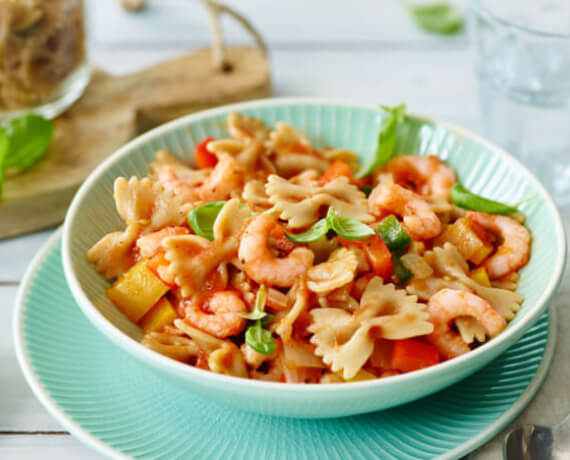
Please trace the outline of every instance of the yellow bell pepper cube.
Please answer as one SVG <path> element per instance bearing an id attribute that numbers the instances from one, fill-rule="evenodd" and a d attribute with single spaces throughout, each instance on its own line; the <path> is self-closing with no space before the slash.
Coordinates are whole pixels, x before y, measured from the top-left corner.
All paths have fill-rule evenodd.
<path id="1" fill-rule="evenodd" d="M 473 280 L 479 284 L 479 285 L 487 287 L 491 287 L 491 284 L 487 273 L 485 268 L 483 267 L 479 267 L 471 272 L 470 277 Z"/>
<path id="2" fill-rule="evenodd" d="M 346 380 L 346 382 L 355 382 L 369 380 L 376 379 L 377 377 L 373 374 L 363 369 L 360 369 L 356 375 L 350 379 Z M 342 373 L 340 373 L 340 374 L 342 378 Z"/>
<path id="3" fill-rule="evenodd" d="M 125 273 L 106 291 L 109 298 L 130 320 L 136 323 L 148 312 L 170 288 L 154 274 L 147 266 L 147 260 L 143 259 Z"/>
<path id="4" fill-rule="evenodd" d="M 143 316 L 139 323 L 144 333 L 159 331 L 165 326 L 171 324 L 178 316 L 170 301 L 165 297 L 163 297 Z"/>
<path id="5" fill-rule="evenodd" d="M 452 224 L 448 226 L 444 232 L 439 238 L 439 243 L 449 242 L 455 245 L 464 258 L 478 265 L 491 254 L 493 250 L 493 246 L 482 240 L 478 234 L 473 230 L 468 219 L 464 218 L 460 218 Z"/>

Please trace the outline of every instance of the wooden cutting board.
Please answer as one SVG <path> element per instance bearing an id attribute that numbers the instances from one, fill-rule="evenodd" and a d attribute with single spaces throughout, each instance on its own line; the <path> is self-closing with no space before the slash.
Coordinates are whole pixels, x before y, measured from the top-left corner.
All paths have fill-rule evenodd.
<path id="1" fill-rule="evenodd" d="M 265 55 L 257 49 L 246 47 L 230 47 L 225 49 L 224 60 L 226 64 L 223 69 L 215 65 L 209 48 L 165 62 L 128 76 L 111 76 L 100 70 L 95 70 L 90 84 L 85 93 L 73 107 L 55 120 L 54 139 L 46 156 L 35 166 L 23 174 L 8 177 L 4 185 L 4 200 L 0 205 L 0 239 L 14 236 L 52 226 L 62 222 L 69 204 L 76 190 L 89 173 L 104 159 L 135 136 L 162 123 L 185 114 L 228 103 L 271 96 L 271 90 L 269 66 Z"/>

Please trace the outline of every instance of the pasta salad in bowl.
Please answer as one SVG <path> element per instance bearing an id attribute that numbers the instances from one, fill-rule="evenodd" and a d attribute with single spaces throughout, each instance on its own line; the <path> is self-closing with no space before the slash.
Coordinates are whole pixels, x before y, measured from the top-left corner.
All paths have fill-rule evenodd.
<path id="1" fill-rule="evenodd" d="M 131 142 L 99 167 L 85 183 L 74 200 L 65 223 L 63 254 L 65 273 L 74 296 L 85 313 L 111 340 L 169 379 L 215 399 L 262 413 L 300 417 L 340 416 L 391 407 L 437 391 L 484 366 L 520 337 L 543 311 L 558 285 L 565 261 L 564 231 L 555 207 L 541 185 L 515 159 L 491 145 L 459 130 L 406 114 L 405 105 L 377 108 L 317 101 L 284 99 L 246 103 L 195 114 L 165 125 Z"/>

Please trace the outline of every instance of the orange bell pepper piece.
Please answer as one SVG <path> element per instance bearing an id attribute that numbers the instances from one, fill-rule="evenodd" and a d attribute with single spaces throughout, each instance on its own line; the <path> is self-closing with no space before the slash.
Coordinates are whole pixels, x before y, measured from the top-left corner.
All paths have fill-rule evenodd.
<path id="1" fill-rule="evenodd" d="M 390 281 L 393 273 L 393 267 L 392 256 L 390 251 L 385 243 L 379 235 L 376 234 L 363 240 L 357 241 L 349 241 L 341 237 L 337 237 L 342 246 L 346 247 L 355 246 L 363 250 L 372 269 L 376 275 L 382 277 L 384 281 Z"/>
<path id="2" fill-rule="evenodd" d="M 341 160 L 335 160 L 328 169 L 321 177 L 319 181 L 319 185 L 322 186 L 331 181 L 339 177 L 343 176 L 348 178 L 350 182 L 354 182 L 350 168 L 347 163 Z"/>

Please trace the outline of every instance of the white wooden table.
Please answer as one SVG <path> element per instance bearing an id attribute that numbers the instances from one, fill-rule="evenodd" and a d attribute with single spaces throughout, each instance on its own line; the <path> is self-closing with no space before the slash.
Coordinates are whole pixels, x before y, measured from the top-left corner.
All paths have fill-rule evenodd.
<path id="1" fill-rule="evenodd" d="M 253 21 L 269 43 L 275 93 L 280 96 L 319 96 L 389 104 L 405 101 L 411 111 L 428 114 L 463 126 L 475 131 L 479 130 L 479 112 L 476 84 L 466 35 L 444 38 L 429 36 L 418 30 L 396 0 L 354 0 L 347 2 L 324 0 L 275 2 L 264 0 L 231 0 L 227 1 Z M 12 342 L 11 322 L 13 302 L 25 268 L 54 230 L 47 231 L 0 242 L 0 396 L 0 459 L 54 459 L 101 458 L 68 434 L 34 398 L 18 368 Z M 205 13 L 196 3 L 185 0 L 149 0 L 149 7 L 145 13 L 131 14 L 120 11 L 113 0 L 88 0 L 88 7 L 93 61 L 114 73 L 128 72 L 208 43 L 209 37 Z M 570 351 L 570 339 L 568 333 L 560 333 L 553 365 L 544 385 L 528 408 L 518 417 L 514 424 L 529 423 L 551 424 L 560 421 L 570 410 L 570 372 L 565 359 Z M 564 299 L 570 292 L 570 280 L 566 280 L 555 303 L 559 316 L 558 327 L 570 323 L 570 311 Z M 500 459 L 502 434 L 471 456 L 474 458 Z M 228 42 L 241 43 L 247 39 L 235 26 L 226 23 Z"/>

